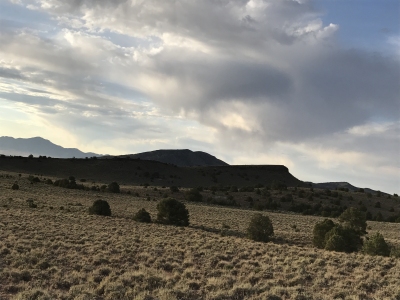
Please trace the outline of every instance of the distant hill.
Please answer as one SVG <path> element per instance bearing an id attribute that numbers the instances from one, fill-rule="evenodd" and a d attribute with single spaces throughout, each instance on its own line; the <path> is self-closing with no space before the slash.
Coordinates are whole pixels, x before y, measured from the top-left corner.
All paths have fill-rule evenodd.
<path id="1" fill-rule="evenodd" d="M 347 182 L 327 182 L 323 183 L 312 183 L 313 188 L 326 189 L 334 190 L 343 188 L 346 189 L 346 188 L 350 191 L 357 191 L 361 189 L 358 187 L 356 187 Z M 369 193 L 376 194 L 378 191 L 367 188 L 361 188 L 363 189 L 365 193 Z"/>
<path id="2" fill-rule="evenodd" d="M 312 186 L 319 189 L 347 189 L 351 191 L 361 190 L 347 182 L 331 182 L 319 183 L 303 182 L 292 176 L 285 166 L 264 166 L 260 165 L 248 166 L 231 166 L 225 162 L 207 153 L 199 151 L 192 151 L 187 149 L 177 150 L 158 150 L 140 153 L 117 156 L 104 156 L 94 153 L 86 153 L 74 148 L 64 148 L 40 137 L 28 138 L 16 138 L 2 136 L 0 140 L 0 154 L 26 157 L 31 154 L 36 157 L 41 156 L 56 158 L 78 158 L 95 157 L 99 159 L 82 162 L 78 160 L 42 160 L 40 165 L 27 164 L 25 160 L 2 160 L 1 170 L 38 173 L 56 176 L 68 176 L 72 174 L 97 180 L 118 180 L 134 184 L 141 184 L 155 181 L 159 185 L 175 184 L 189 187 L 202 185 L 206 186 L 219 184 L 245 186 L 245 185 L 262 184 L 276 180 L 284 182 L 289 186 Z M 368 188 L 363 188 L 365 193 L 377 194 L 379 192 Z"/>
<path id="3" fill-rule="evenodd" d="M 151 160 L 174 165 L 181 167 L 208 166 L 228 166 L 227 163 L 207 153 L 200 151 L 193 151 L 186 149 L 181 150 L 158 150 L 147 152 L 118 156 L 116 157 L 122 158 L 126 158 L 146 160 Z M 115 158 L 115 156 L 105 156 L 101 158 Z"/>
<path id="4" fill-rule="evenodd" d="M 8 155 L 12 155 L 27 156 L 31 154 L 35 156 L 48 156 L 56 158 L 82 158 L 95 156 L 99 156 L 99 154 L 93 153 L 85 153 L 75 148 L 64 148 L 60 146 L 54 144 L 48 140 L 44 139 L 40 137 L 28 138 L 17 138 L 2 136 L 4 137 L 0 137 L 0 154 Z"/>
<path id="5" fill-rule="evenodd" d="M 90 182 L 97 182 L 108 183 L 115 181 L 124 185 L 138 185 L 146 183 L 155 186 L 179 186 L 183 187 L 235 186 L 240 187 L 258 185 L 267 185 L 275 181 L 283 182 L 288 186 L 306 186 L 303 182 L 294 177 L 285 166 L 278 165 L 224 166 L 209 166 L 181 167 L 156 161 L 116 157 L 111 159 L 87 159 L 25 158 L 0 156 L 0 170 L 29 174 L 39 174 L 46 176 L 61 178 L 67 178 L 72 175 L 78 178 L 83 178 Z"/>

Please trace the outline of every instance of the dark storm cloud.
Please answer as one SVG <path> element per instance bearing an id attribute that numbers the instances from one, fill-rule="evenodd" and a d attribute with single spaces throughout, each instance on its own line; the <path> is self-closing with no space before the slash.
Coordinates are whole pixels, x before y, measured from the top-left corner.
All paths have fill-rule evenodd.
<path id="1" fill-rule="evenodd" d="M 218 101 L 234 100 L 247 101 L 261 101 L 266 98 L 275 99 L 287 96 L 292 87 L 292 79 L 290 75 L 278 69 L 273 66 L 260 63 L 226 60 L 213 59 L 201 56 L 204 59 L 198 59 L 191 61 L 183 61 L 178 57 L 167 57 L 160 58 L 156 67 L 158 71 L 169 77 L 174 78 L 179 81 L 184 85 L 188 83 L 195 86 L 198 86 L 202 93 L 198 109 L 204 106 L 208 107 Z M 178 104 L 184 106 L 192 104 L 184 101 Z M 183 94 L 181 98 L 186 98 Z"/>
<path id="2" fill-rule="evenodd" d="M 276 141 L 300 141 L 318 136 L 329 135 L 376 119 L 395 120 L 399 113 L 400 78 L 399 74 L 400 66 L 399 62 L 392 58 L 357 50 L 346 51 L 328 48 L 314 54 L 293 52 L 291 56 L 282 58 L 278 56 L 275 64 L 249 62 L 240 57 L 236 59 L 225 58 L 220 60 L 201 54 L 195 59 L 189 59 L 183 54 L 184 59 L 177 55 L 162 53 L 154 59 L 155 71 L 162 74 L 167 78 L 174 78 L 182 89 L 173 90 L 174 94 L 165 96 L 171 98 L 171 102 L 156 93 L 153 97 L 157 103 L 179 110 L 194 111 L 201 115 L 199 120 L 214 127 L 226 112 L 237 112 L 245 118 L 254 120 L 258 125 L 252 135 L 269 142 Z M 238 101 L 247 106 L 248 111 L 239 110 L 233 106 Z M 229 128 L 220 127 L 220 130 L 226 130 L 231 134 L 237 134 Z M 184 88 L 193 85 L 193 92 Z M 284 62 L 286 66 L 279 68 Z"/>

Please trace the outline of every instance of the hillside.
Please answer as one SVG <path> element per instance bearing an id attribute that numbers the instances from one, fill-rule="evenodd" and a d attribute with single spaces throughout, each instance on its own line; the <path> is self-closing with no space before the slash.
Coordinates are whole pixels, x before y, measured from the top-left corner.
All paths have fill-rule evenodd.
<path id="1" fill-rule="evenodd" d="M 178 167 L 174 165 L 152 161 L 116 158 L 112 159 L 59 159 L 0 157 L 0 169 L 4 172 L 12 172 L 37 176 L 42 182 L 46 178 L 59 179 L 68 178 L 73 175 L 79 183 L 84 181 L 84 188 L 99 191 L 101 186 L 105 186 L 114 181 L 123 186 L 152 186 L 146 192 L 147 197 L 154 198 L 162 196 L 157 188 L 167 188 L 171 187 L 186 188 L 196 188 L 201 187 L 204 191 L 203 200 L 208 203 L 249 208 L 289 211 L 309 215 L 320 215 L 328 217 L 338 217 L 347 207 L 356 206 L 367 213 L 367 218 L 373 220 L 387 220 L 393 222 L 400 216 L 399 198 L 395 195 L 391 196 L 383 193 L 373 193 L 343 188 L 335 189 L 321 188 L 314 188 L 294 177 L 285 166 L 231 166 L 199 167 Z M 177 193 L 172 196 L 184 200 L 184 193 Z M 138 193 L 135 189 L 124 189 L 125 192 Z M 279 182 L 285 184 L 288 188 L 276 186 Z M 170 195 L 164 191 L 163 195 Z"/>
<path id="2" fill-rule="evenodd" d="M 86 153 L 81 151 L 75 148 L 64 148 L 60 146 L 54 144 L 48 140 L 38 137 L 23 139 L 25 138 L 18 138 L 8 137 L 2 136 L 4 137 L 0 137 L 0 154 L 9 155 L 14 155 L 27 156 L 31 154 L 35 156 L 47 156 L 59 158 L 82 158 L 95 156 L 99 156 L 99 154 L 88 152 L 90 153 Z"/>
<path id="3" fill-rule="evenodd" d="M 245 237 L 250 219 L 258 212 L 249 209 L 225 207 L 184 201 L 190 216 L 190 226 L 178 228 L 153 222 L 149 224 L 135 222 L 131 217 L 140 209 L 145 207 L 154 221 L 157 216 L 157 206 L 167 193 L 172 193 L 168 187 L 121 186 L 123 193 L 116 194 L 98 191 L 67 189 L 48 184 L 43 181 L 31 184 L 26 174 L 0 172 L 0 299 L 100 299 L 104 300 L 125 299 L 151 300 L 160 299 L 212 300 L 319 299 L 398 299 L 400 295 L 398 280 L 400 262 L 399 258 L 364 255 L 360 252 L 348 254 L 318 249 L 312 246 L 314 224 L 323 221 L 322 217 L 267 211 L 261 213 L 270 217 L 274 228 L 274 236 L 269 243 L 255 242 Z M 398 224 L 368 221 L 368 237 L 379 231 L 392 246 L 400 246 Z M 88 208 L 99 198 L 106 200 L 111 206 L 112 217 L 88 215 Z M 285 191 L 270 191 L 273 198 L 291 194 L 297 201 L 301 188 L 291 188 Z M 218 199 L 226 196 L 226 192 L 206 190 L 203 196 Z M 353 205 L 357 205 L 358 196 L 353 192 L 343 192 L 343 198 L 354 196 Z M 185 189 L 171 195 L 178 199 L 183 199 Z M 319 195 L 315 202 L 329 200 L 318 190 Z M 239 200 L 239 193 L 248 198 L 246 192 L 229 193 Z M 18 182 L 19 190 L 11 190 L 13 182 Z M 254 199 L 261 196 L 254 191 L 251 195 Z M 41 164 L 33 160 L 25 164 Z M 312 192 L 307 187 L 305 193 Z"/>
<path id="4" fill-rule="evenodd" d="M 203 166 L 227 166 L 228 164 L 207 153 L 200 151 L 193 151 L 186 149 L 181 150 L 158 150 L 146 152 L 135 154 L 131 154 L 116 156 L 120 158 L 126 158 L 147 160 L 151 160 L 174 165 L 182 167 Z M 116 158 L 113 156 L 105 156 L 101 158 Z"/>
<path id="5" fill-rule="evenodd" d="M 56 158 L 83 158 L 95 156 L 104 159 L 126 158 L 147 160 L 151 160 L 183 167 L 200 166 L 227 166 L 228 164 L 207 153 L 200 151 L 192 151 L 187 149 L 179 150 L 158 150 L 134 154 L 129 154 L 117 156 L 108 155 L 104 156 L 94 153 L 86 153 L 74 148 L 64 148 L 40 137 L 28 138 L 16 138 L 2 136 L 4 137 L 0 137 L 0 154 L 26 157 L 32 154 L 34 156 L 46 156 Z"/>
<path id="6" fill-rule="evenodd" d="M 259 166 L 234 166 L 178 167 L 174 165 L 153 161 L 117 158 L 111 159 L 65 159 L 0 157 L 0 169 L 4 171 L 9 171 L 32 174 L 40 174 L 44 176 L 51 176 L 63 178 L 73 175 L 77 178 L 84 178 L 89 181 L 104 182 L 117 181 L 122 184 L 143 184 L 147 183 L 155 186 L 172 185 L 187 187 L 229 185 L 245 186 L 259 184 L 269 184 L 273 181 L 280 181 L 289 186 L 304 186 L 305 184 L 293 176 L 285 166 L 275 166 L 271 165 Z"/>

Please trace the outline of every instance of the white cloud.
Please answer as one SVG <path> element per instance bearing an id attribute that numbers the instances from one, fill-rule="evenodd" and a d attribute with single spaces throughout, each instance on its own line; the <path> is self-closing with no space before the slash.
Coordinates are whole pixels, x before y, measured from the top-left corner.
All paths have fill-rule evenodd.
<path id="1" fill-rule="evenodd" d="M 42 126 L 56 126 L 71 133 L 86 151 L 95 151 L 84 147 L 94 146 L 110 153 L 127 152 L 131 149 L 145 150 L 173 145 L 190 149 L 190 142 L 234 162 L 257 162 L 283 162 L 298 170 L 300 165 L 313 172 L 343 169 L 339 174 L 358 172 L 374 177 L 374 168 L 385 178 L 394 177 L 399 164 L 395 135 L 398 131 L 400 63 L 397 58 L 356 50 L 343 50 L 337 45 L 335 36 L 341 24 L 324 25 L 319 12 L 314 9 L 312 1 L 233 0 L 175 1 L 136 0 L 98 1 L 25 0 L 18 3 L 48 15 L 58 25 L 52 30 L 6 27 L 0 29 L 0 95 L 2 108 L 13 102 L 19 110 L 42 119 Z M 394 37 L 390 42 L 396 46 L 399 40 Z M 53 124 L 43 125 L 43 119 Z M 135 141 L 127 143 L 133 134 Z M 100 146 L 103 139 L 108 146 Z"/>

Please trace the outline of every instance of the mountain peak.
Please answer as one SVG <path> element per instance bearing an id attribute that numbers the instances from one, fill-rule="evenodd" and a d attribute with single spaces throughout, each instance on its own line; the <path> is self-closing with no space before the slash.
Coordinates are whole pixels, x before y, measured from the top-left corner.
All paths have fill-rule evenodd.
<path id="1" fill-rule="evenodd" d="M 227 166 L 228 164 L 205 152 L 199 151 L 194 151 L 187 149 L 160 149 L 162 150 L 157 150 L 134 154 L 122 155 L 118 157 L 128 157 L 134 159 L 151 160 L 176 165 L 180 167 L 203 166 Z M 112 158 L 110 157 L 104 157 L 107 158 Z"/>
<path id="2" fill-rule="evenodd" d="M 15 138 L 6 136 L 2 136 L 0 139 L 0 153 L 7 155 L 16 155 L 27 156 L 31 154 L 35 156 L 47 156 L 59 158 L 82 158 L 94 156 L 100 156 L 95 153 L 85 153 L 75 148 L 64 148 L 60 146 L 55 144 L 48 140 L 41 137 L 23 138 Z"/>

